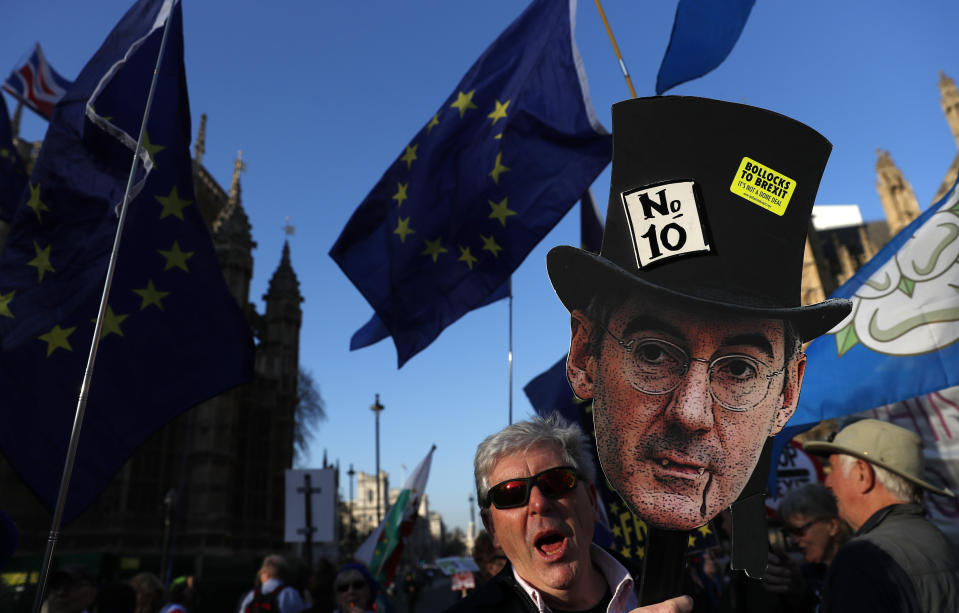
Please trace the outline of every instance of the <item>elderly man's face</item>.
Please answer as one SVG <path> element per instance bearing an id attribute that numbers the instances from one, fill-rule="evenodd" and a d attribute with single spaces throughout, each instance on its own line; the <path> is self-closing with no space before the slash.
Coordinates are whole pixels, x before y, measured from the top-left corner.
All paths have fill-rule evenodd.
<path id="1" fill-rule="evenodd" d="M 499 509 L 493 506 L 483 511 L 483 520 L 496 546 L 501 547 L 520 577 L 548 596 L 564 600 L 567 591 L 576 589 L 590 572 L 591 565 L 589 549 L 597 516 L 596 496 L 593 484 L 580 480 L 575 488 L 557 499 L 546 498 L 538 487 L 532 487 L 527 505 L 515 508 Z M 529 477 L 548 469 L 565 465 L 559 446 L 551 443 L 543 443 L 532 447 L 524 453 L 520 452 L 505 456 L 496 462 L 488 479 L 491 486 L 513 478 Z"/>
<path id="2" fill-rule="evenodd" d="M 796 407 L 805 362 L 802 354 L 790 361 L 785 370 L 784 325 L 778 320 L 741 317 L 693 307 L 676 301 L 650 297 L 628 301 L 613 313 L 597 355 L 589 350 L 589 335 L 596 323 L 574 310 L 568 372 L 575 393 L 583 399 L 592 398 L 597 446 L 604 473 L 636 513 L 656 527 L 686 531 L 702 525 L 736 500 L 752 473 L 767 437 L 780 431 Z M 687 355 L 691 359 L 673 389 L 664 392 L 666 377 L 659 376 L 664 359 L 679 363 Z M 761 388 L 746 395 L 743 379 L 756 378 Z M 633 345 L 628 352 L 611 335 Z"/>

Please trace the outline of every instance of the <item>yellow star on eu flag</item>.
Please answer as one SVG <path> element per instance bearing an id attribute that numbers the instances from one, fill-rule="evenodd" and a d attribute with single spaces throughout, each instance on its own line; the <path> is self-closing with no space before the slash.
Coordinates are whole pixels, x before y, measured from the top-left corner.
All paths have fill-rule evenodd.
<path id="1" fill-rule="evenodd" d="M 498 203 L 492 201 L 488 201 L 492 210 L 489 216 L 490 219 L 497 219 L 504 228 L 506 225 L 506 218 L 516 214 L 516 212 L 507 208 L 507 197 L 504 197 L 502 201 Z"/>
<path id="2" fill-rule="evenodd" d="M 152 280 L 150 278 L 146 288 L 131 290 L 142 298 L 140 310 L 144 310 L 148 306 L 153 305 L 163 311 L 162 299 L 171 293 L 162 291 L 156 289 Z"/>
<path id="3" fill-rule="evenodd" d="M 495 109 L 487 115 L 488 118 L 492 119 L 492 124 L 490 125 L 495 125 L 499 119 L 506 118 L 507 114 L 507 108 L 510 103 L 510 100 L 508 100 L 504 103 L 500 103 L 499 100 L 495 100 Z"/>
<path id="4" fill-rule="evenodd" d="M 483 242 L 483 246 L 482 249 L 488 251 L 492 253 L 494 257 L 498 258 L 498 254 L 503 248 L 497 244 L 493 236 L 491 235 L 488 237 L 484 235 L 480 235 Z"/>
<path id="5" fill-rule="evenodd" d="M 469 247 L 458 246 L 461 256 L 456 260 L 465 262 L 468 266 L 471 271 L 474 263 L 478 260 L 472 255 Z"/>
<path id="6" fill-rule="evenodd" d="M 149 135 L 145 130 L 142 146 L 147 152 L 154 166 L 156 166 L 155 155 L 160 152 L 166 148 L 165 146 L 157 145 L 150 142 Z"/>
<path id="7" fill-rule="evenodd" d="M 623 547 L 620 551 L 620 555 L 621 554 L 623 558 L 630 559 L 632 558 L 632 554 L 631 550 L 627 547 Z"/>
<path id="8" fill-rule="evenodd" d="M 30 191 L 30 197 L 27 202 L 26 205 L 35 212 L 38 222 L 42 223 L 41 211 L 50 211 L 49 207 L 40 200 L 40 185 L 38 184 L 35 186 L 29 183 L 28 184 Z"/>
<path id="9" fill-rule="evenodd" d="M 407 163 L 408 170 L 410 169 L 412 164 L 417 159 L 417 154 L 418 144 L 413 145 L 408 145 L 405 150 L 405 152 L 400 160 Z"/>
<path id="10" fill-rule="evenodd" d="M 178 217 L 180 220 L 184 220 L 183 209 L 191 204 L 192 200 L 184 200 L 179 198 L 177 185 L 174 185 L 168 196 L 154 196 L 157 201 L 162 205 L 162 210 L 160 216 L 160 220 L 171 215 Z"/>
<path id="11" fill-rule="evenodd" d="M 47 347 L 46 356 L 49 357 L 56 349 L 61 348 L 71 351 L 73 350 L 68 340 L 69 336 L 75 331 L 76 327 L 64 329 L 57 324 L 50 331 L 37 337 L 41 340 L 47 343 Z"/>
<path id="12" fill-rule="evenodd" d="M 101 328 L 100 337 L 101 340 L 112 333 L 116 334 L 120 336 L 124 336 L 120 324 L 130 316 L 126 314 L 122 314 L 118 315 L 113 312 L 112 307 L 108 306 L 107 311 L 104 316 L 103 324 Z M 95 323 L 97 319 L 90 320 Z"/>
<path id="13" fill-rule="evenodd" d="M 438 115 L 435 114 L 431 120 L 426 126 L 428 135 L 431 132 L 432 128 L 439 124 L 439 120 Z"/>
<path id="14" fill-rule="evenodd" d="M 35 240 L 34 245 L 36 256 L 26 264 L 37 268 L 39 278 L 38 283 L 42 283 L 45 272 L 55 272 L 55 269 L 51 266 L 50 257 L 51 245 L 41 248 Z"/>
<path id="15" fill-rule="evenodd" d="M 468 109 L 474 109 L 479 108 L 472 102 L 472 98 L 475 93 L 475 89 L 467 93 L 459 92 L 457 96 L 457 100 L 451 104 L 451 107 L 458 109 L 461 119 Z"/>
<path id="16" fill-rule="evenodd" d="M 410 217 L 404 218 L 398 218 L 398 223 L 397 227 L 393 233 L 399 235 L 401 242 L 405 243 L 405 238 L 410 234 L 415 233 L 415 230 L 409 227 L 409 223 Z"/>
<path id="17" fill-rule="evenodd" d="M 10 303 L 14 297 L 16 292 L 15 290 L 12 290 L 6 294 L 0 293 L 0 316 L 4 316 L 10 318 L 14 318 L 14 314 L 10 311 L 9 306 Z"/>
<path id="18" fill-rule="evenodd" d="M 705 537 L 712 533 L 709 524 L 705 524 L 697 529 L 703 537 Z"/>
<path id="19" fill-rule="evenodd" d="M 176 267 L 188 272 L 187 261 L 196 252 L 183 252 L 180 247 L 177 240 L 175 240 L 170 250 L 157 250 L 166 260 L 164 271 L 168 270 L 171 268 Z"/>
<path id="20" fill-rule="evenodd" d="M 494 168 L 489 174 L 497 185 L 499 178 L 502 173 L 510 171 L 510 168 L 505 166 L 501 162 L 502 153 L 498 153 L 495 160 Z"/>
<path id="21" fill-rule="evenodd" d="M 398 207 L 402 206 L 404 200 L 408 199 L 407 192 L 408 187 L 409 183 L 401 183 L 397 182 L 397 192 L 392 197 L 392 199 L 396 200 Z"/>
<path id="22" fill-rule="evenodd" d="M 687 547 L 692 547 L 696 544 L 696 539 L 694 535 L 692 534 L 691 533 L 688 537 L 688 542 Z"/>
<path id="23" fill-rule="evenodd" d="M 426 246 L 421 255 L 426 255 L 431 257 L 434 263 L 436 263 L 439 255 L 443 253 L 447 253 L 449 250 L 441 245 L 441 238 L 438 238 L 433 241 L 425 240 Z"/>

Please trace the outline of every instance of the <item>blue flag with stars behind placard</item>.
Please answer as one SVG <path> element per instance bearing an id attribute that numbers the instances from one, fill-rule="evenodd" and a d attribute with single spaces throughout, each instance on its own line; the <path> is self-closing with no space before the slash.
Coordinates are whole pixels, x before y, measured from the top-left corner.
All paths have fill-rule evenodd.
<path id="1" fill-rule="evenodd" d="M 576 1 L 536 0 L 482 54 L 449 97 L 406 146 L 352 216 L 329 253 L 374 309 L 379 322 L 371 321 L 367 328 L 382 325 L 395 340 L 399 367 L 434 340 L 444 328 L 469 311 L 481 306 L 500 288 L 526 256 L 574 204 L 611 159 L 611 138 L 596 119 L 588 98 L 583 69 L 572 36 Z"/>
<path id="2" fill-rule="evenodd" d="M 129 10 L 57 106 L 0 261 L 0 409 L 0 449 L 11 466 L 49 509 L 54 506 L 119 214 L 166 20 L 171 22 L 122 237 L 64 515 L 68 522 L 95 499 L 136 448 L 155 430 L 187 408 L 252 378 L 253 346 L 251 331 L 223 279 L 209 234 L 195 202 L 189 144 L 191 128 L 183 58 L 182 13 L 178 0 L 140 0 Z"/>

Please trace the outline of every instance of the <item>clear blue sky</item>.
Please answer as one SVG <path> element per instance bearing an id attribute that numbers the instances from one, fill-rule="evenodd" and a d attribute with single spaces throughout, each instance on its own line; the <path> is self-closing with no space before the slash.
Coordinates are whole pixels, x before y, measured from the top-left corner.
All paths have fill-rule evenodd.
<path id="1" fill-rule="evenodd" d="M 285 216 L 297 227 L 291 240 L 292 260 L 305 298 L 300 363 L 314 374 L 327 408 L 306 466 L 319 465 L 326 449 L 331 461 L 372 473 L 374 468 L 373 414 L 368 408 L 378 392 L 386 409 L 381 416 L 381 465 L 398 487 L 434 442 L 437 446 L 427 493 L 448 526 L 467 527 L 473 454 L 479 440 L 507 424 L 507 307 L 504 301 L 466 315 L 399 371 L 391 340 L 353 353 L 348 350 L 350 335 L 371 316 L 371 308 L 326 254 L 350 215 L 391 162 L 449 94 L 473 61 L 527 5 L 519 0 L 463 2 L 184 0 L 187 72 L 195 134 L 201 112 L 209 115 L 204 166 L 227 188 L 238 148 L 249 166 L 242 180 L 243 200 L 257 244 L 251 300 L 258 304 L 281 254 Z M 816 203 L 859 205 L 866 220 L 883 217 L 875 188 L 876 148 L 888 149 L 926 208 L 957 150 L 938 103 L 938 70 L 959 79 L 959 45 L 955 37 L 959 3 L 945 0 L 851 2 L 758 0 L 739 42 L 726 61 L 712 73 L 668 92 L 749 103 L 795 117 L 822 132 L 835 145 Z M 5 2 L 0 30 L 0 70 L 5 74 L 39 40 L 54 68 L 72 80 L 132 2 L 127 0 Z M 578 243 L 578 215 L 570 214 L 541 242 L 514 276 L 514 417 L 520 419 L 532 412 L 521 387 L 564 355 L 568 344 L 568 316 L 550 287 L 543 264 L 548 247 Z M 676 1 L 605 0 L 604 6 L 639 95 L 651 95 L 672 25 Z M 611 104 L 630 96 L 593 1 L 579 0 L 576 35 L 597 115 L 609 129 Z M 20 135 L 33 140 L 42 139 L 45 124 L 26 112 Z M 608 191 L 608 169 L 592 186 L 604 212 Z M 348 482 L 344 473 L 340 492 L 348 497 Z"/>

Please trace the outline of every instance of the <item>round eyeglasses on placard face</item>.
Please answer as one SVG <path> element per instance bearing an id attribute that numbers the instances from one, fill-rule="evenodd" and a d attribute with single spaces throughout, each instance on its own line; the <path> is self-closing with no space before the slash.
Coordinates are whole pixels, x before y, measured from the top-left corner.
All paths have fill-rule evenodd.
<path id="1" fill-rule="evenodd" d="M 602 329 L 629 355 L 627 375 L 631 386 L 641 392 L 652 395 L 665 395 L 676 389 L 688 372 L 692 361 L 708 364 L 709 386 L 712 397 L 724 408 L 731 411 L 743 412 L 753 408 L 764 400 L 768 392 L 771 378 L 783 373 L 785 369 L 773 370 L 763 362 L 753 357 L 741 354 L 726 354 L 711 360 L 690 357 L 683 349 L 668 341 L 651 337 L 644 337 L 622 340 L 600 324 Z"/>
<path id="2" fill-rule="evenodd" d="M 544 497 L 551 499 L 559 498 L 575 488 L 580 477 L 579 473 L 574 468 L 567 466 L 561 466 L 548 469 L 529 477 L 511 479 L 498 483 L 489 489 L 486 499 L 486 507 L 494 506 L 498 509 L 507 509 L 525 506 L 528 503 L 532 487 L 537 486 Z"/>

